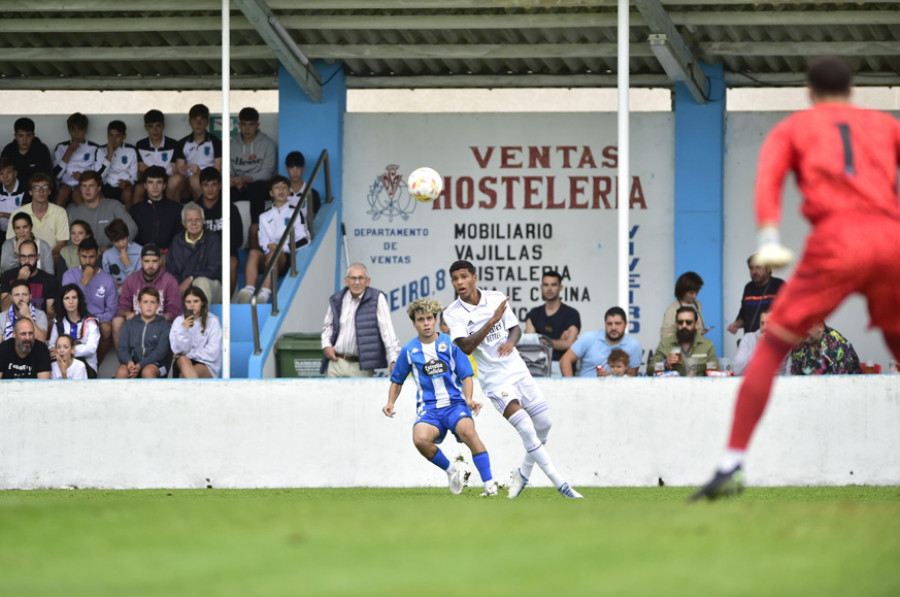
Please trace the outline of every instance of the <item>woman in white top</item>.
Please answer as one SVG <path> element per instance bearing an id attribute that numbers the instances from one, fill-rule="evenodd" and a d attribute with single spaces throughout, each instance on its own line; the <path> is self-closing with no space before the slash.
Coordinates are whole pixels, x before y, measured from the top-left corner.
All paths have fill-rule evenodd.
<path id="1" fill-rule="evenodd" d="M 55 351 L 56 359 L 51 366 L 51 379 L 68 379 L 72 380 L 81 379 L 88 379 L 87 369 L 85 364 L 81 361 L 74 358 L 74 339 L 67 334 L 62 334 L 57 337 L 55 344 Z"/>
<path id="2" fill-rule="evenodd" d="M 702 305 L 697 299 L 698 294 L 703 285 L 703 280 L 697 273 L 690 271 L 682 274 L 678 279 L 675 286 L 675 296 L 677 300 L 669 305 L 665 311 L 660 332 L 660 340 L 676 334 L 676 310 L 682 306 L 689 306 L 694 308 L 698 317 L 697 328 L 704 335 L 708 329 L 705 325 L 702 313 Z"/>
<path id="3" fill-rule="evenodd" d="M 100 333 L 99 324 L 96 318 L 88 314 L 85 299 L 81 288 L 76 284 L 67 284 L 62 289 L 61 308 L 57 309 L 56 318 L 52 324 L 49 343 L 52 357 L 57 337 L 67 334 L 74 339 L 74 357 L 86 363 L 89 378 L 95 378 L 98 370 L 98 364 L 97 351 L 100 339 Z"/>
<path id="4" fill-rule="evenodd" d="M 222 332 L 221 325 L 217 317 L 209 311 L 209 303 L 204 291 L 192 285 L 183 293 L 183 304 L 184 314 L 175 319 L 170 329 L 170 347 L 175 356 L 173 371 L 182 378 L 209 378 L 218 377 L 221 366 L 222 354 Z"/>

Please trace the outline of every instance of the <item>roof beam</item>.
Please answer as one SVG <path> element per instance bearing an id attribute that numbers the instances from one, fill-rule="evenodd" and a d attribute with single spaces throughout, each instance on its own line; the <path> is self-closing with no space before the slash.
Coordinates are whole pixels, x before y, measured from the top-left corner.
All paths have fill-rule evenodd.
<path id="1" fill-rule="evenodd" d="M 84 61 L 90 63 L 103 61 L 128 62 L 181 61 L 186 59 L 219 61 L 221 57 L 221 45 L 205 45 L 198 46 L 110 47 L 73 47 L 5 48 L 0 53 L 0 62 L 40 62 L 44 61 L 63 62 Z M 263 44 L 255 46 L 232 46 L 231 51 L 231 59 L 246 60 L 273 60 L 272 50 Z"/>
<path id="2" fill-rule="evenodd" d="M 649 42 L 654 53 L 671 79 L 683 81 L 696 102 L 702 104 L 707 103 L 708 80 L 698 61 L 694 56 L 687 41 L 682 37 L 658 0 L 634 0 L 636 6 L 648 25 L 652 33 Z"/>
<path id="3" fill-rule="evenodd" d="M 152 77 L 0 77 L 0 90 L 101 90 L 192 90 L 221 89 L 221 76 L 190 76 L 182 77 L 174 76 Z M 231 81 L 231 89 L 277 89 L 278 85 L 277 76 L 232 76 Z"/>
<path id="4" fill-rule="evenodd" d="M 280 23 L 277 18 L 262 0 L 235 0 L 235 2 L 265 42 L 272 50 L 277 58 L 311 101 L 315 103 L 322 103 L 322 79 L 320 75 Z"/>

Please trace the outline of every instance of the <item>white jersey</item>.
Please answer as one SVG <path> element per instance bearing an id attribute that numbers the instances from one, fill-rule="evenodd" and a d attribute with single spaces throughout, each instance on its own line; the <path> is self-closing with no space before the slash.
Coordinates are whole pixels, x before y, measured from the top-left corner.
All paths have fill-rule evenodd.
<path id="1" fill-rule="evenodd" d="M 112 157 L 107 156 L 107 146 L 98 147 L 96 155 L 96 164 L 97 170 L 101 175 L 103 182 L 115 188 L 122 179 L 134 184 L 137 180 L 139 158 L 136 148 L 128 143 L 115 150 Z"/>
<path id="2" fill-rule="evenodd" d="M 502 357 L 497 354 L 498 347 L 508 341 L 510 329 L 519 326 L 519 321 L 507 304 L 502 320 L 493 327 L 485 338 L 472 353 L 477 365 L 477 375 L 480 383 L 485 392 L 514 383 L 524 378 L 530 378 L 530 372 L 515 347 L 511 354 Z M 497 308 L 507 297 L 502 292 L 479 289 L 480 299 L 476 306 L 458 299 L 445 309 L 443 317 L 450 330 L 450 336 L 452 340 L 469 336 L 477 332 L 490 320 Z"/>

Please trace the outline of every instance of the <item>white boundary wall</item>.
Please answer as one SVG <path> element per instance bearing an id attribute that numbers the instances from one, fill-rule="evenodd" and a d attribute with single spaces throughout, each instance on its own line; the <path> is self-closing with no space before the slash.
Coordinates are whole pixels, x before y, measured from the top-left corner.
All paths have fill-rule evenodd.
<path id="1" fill-rule="evenodd" d="M 444 485 L 446 476 L 418 455 L 411 441 L 415 394 L 412 382 L 405 385 L 395 420 L 388 419 L 379 412 L 387 397 L 387 380 L 186 381 L 126 382 L 107 380 L 84 382 L 5 382 L 0 404 L 0 489 L 78 488 L 195 488 L 397 486 Z M 575 486 L 654 486 L 662 479 L 667 485 L 697 485 L 710 475 L 726 438 L 737 379 L 635 379 L 617 380 L 537 380 L 550 402 L 554 425 L 548 446 L 557 466 Z M 900 397 L 898 376 L 848 376 L 812 379 L 784 378 L 778 381 L 771 406 L 757 434 L 747 465 L 751 483 L 759 485 L 900 484 Z M 517 433 L 488 405 L 475 422 L 490 452 L 495 476 L 503 482 L 523 453 Z M 447 440 L 444 448 L 450 458 L 466 449 Z M 535 473 L 536 484 L 547 484 L 542 474 Z"/>

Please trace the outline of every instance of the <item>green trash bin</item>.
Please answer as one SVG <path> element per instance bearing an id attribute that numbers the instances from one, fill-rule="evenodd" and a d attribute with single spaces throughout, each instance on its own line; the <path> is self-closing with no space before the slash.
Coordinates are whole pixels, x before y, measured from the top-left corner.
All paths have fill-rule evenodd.
<path id="1" fill-rule="evenodd" d="M 276 343 L 276 375 L 280 378 L 291 378 L 324 377 L 320 372 L 321 361 L 323 357 L 320 334 L 288 333 L 281 336 Z"/>

